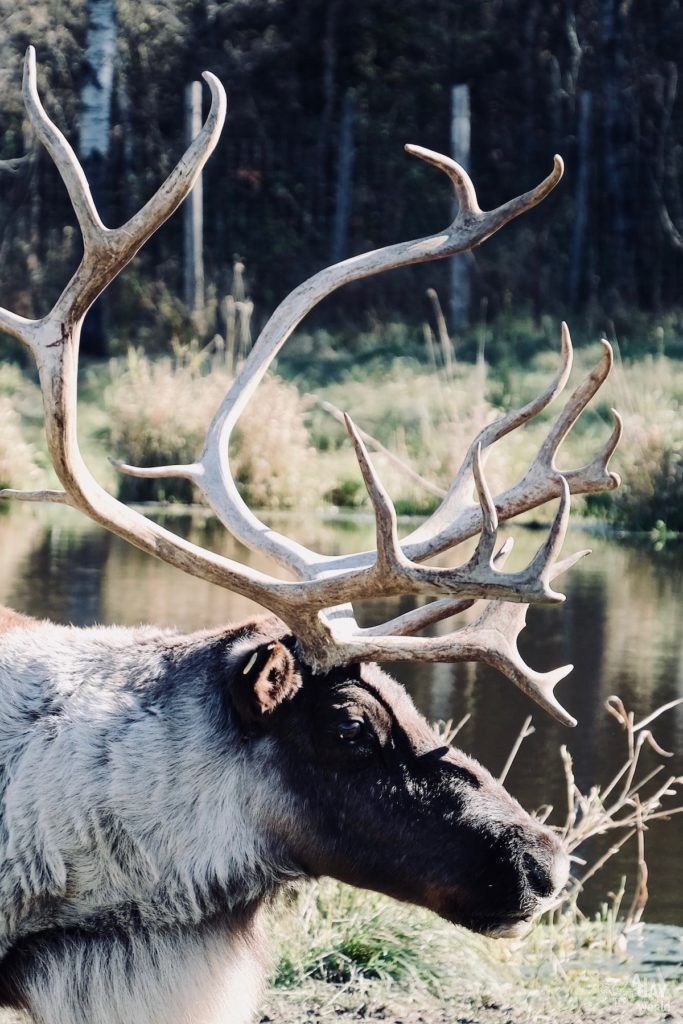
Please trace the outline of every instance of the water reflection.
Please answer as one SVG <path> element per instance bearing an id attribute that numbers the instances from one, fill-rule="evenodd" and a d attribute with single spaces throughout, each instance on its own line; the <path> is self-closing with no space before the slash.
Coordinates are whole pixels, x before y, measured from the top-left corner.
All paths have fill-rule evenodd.
<path id="1" fill-rule="evenodd" d="M 680 613 L 683 597 L 683 561 L 680 548 L 657 552 L 630 542 L 590 537 L 593 555 L 574 568 L 561 587 L 568 594 L 564 608 L 533 609 L 519 648 L 533 667 L 544 668 L 572 662 L 576 669 L 559 687 L 560 700 L 579 720 L 579 728 L 569 732 L 539 712 L 534 712 L 535 733 L 525 744 L 506 783 L 528 808 L 552 802 L 558 822 L 564 814 L 564 783 L 558 750 L 566 742 L 574 758 L 577 781 L 582 788 L 608 780 L 623 760 L 624 738 L 603 708 L 605 697 L 617 692 L 638 716 L 683 694 L 683 626 Z M 0 601 L 31 614 L 80 625 L 96 622 L 153 623 L 191 629 L 221 624 L 250 614 L 257 609 L 251 602 L 175 571 L 95 528 L 67 509 L 20 509 L 0 518 Z M 531 708 L 527 699 L 496 673 L 479 665 L 397 665 L 394 674 L 408 687 L 421 710 L 431 719 L 460 719 L 467 711 L 473 714 L 458 743 L 495 772 L 501 769 L 520 725 Z M 649 832 L 650 900 L 647 918 L 666 923 L 683 924 L 683 882 L 679 868 L 683 843 L 683 815 L 666 823 L 656 823 Z M 295 530 L 310 545 L 333 554 L 373 546 L 373 522 L 312 521 L 296 523 Z M 171 527 L 201 544 L 272 573 L 272 564 L 237 544 L 212 522 L 201 518 L 174 518 Z M 683 774 L 682 743 L 683 715 L 679 709 L 656 723 L 655 734 L 664 748 L 678 752 L 666 768 Z M 633 855 L 626 852 L 609 870 L 598 876 L 587 895 L 585 908 L 592 912 L 624 871 L 633 872 Z M 516 530 L 513 567 L 527 562 L 542 538 L 531 531 Z M 377 602 L 363 613 L 368 618 L 387 618 L 410 608 L 409 601 Z M 567 551 L 586 546 L 587 536 L 577 531 L 568 540 Z"/>

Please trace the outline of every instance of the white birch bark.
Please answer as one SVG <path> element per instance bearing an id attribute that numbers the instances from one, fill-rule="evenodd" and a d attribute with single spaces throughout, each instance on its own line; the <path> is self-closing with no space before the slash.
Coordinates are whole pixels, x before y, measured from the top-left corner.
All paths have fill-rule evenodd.
<path id="1" fill-rule="evenodd" d="M 116 47 L 116 9 L 115 0 L 88 0 L 88 25 L 86 41 L 86 60 L 88 69 L 81 93 L 81 113 L 79 131 L 79 151 L 82 159 L 87 161 L 96 154 L 104 158 L 108 154 L 111 120 L 111 113 Z"/>
<path id="2" fill-rule="evenodd" d="M 184 207 L 184 291 L 185 303 L 192 314 L 195 325 L 200 332 L 204 326 L 204 297 L 205 293 L 203 251 L 203 198 L 202 177 L 200 173 L 195 182 Z M 196 81 L 186 85 L 185 98 L 185 122 L 186 140 L 188 144 L 200 133 L 202 122 L 202 98 L 201 83 Z"/>

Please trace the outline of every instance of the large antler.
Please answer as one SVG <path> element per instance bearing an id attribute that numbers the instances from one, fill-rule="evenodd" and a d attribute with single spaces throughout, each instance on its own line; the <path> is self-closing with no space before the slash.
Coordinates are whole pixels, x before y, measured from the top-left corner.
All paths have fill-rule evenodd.
<path id="1" fill-rule="evenodd" d="M 494 499 L 484 478 L 483 459 L 492 444 L 542 411 L 565 386 L 571 367 L 571 345 L 567 327 L 563 326 L 560 370 L 543 393 L 519 410 L 507 414 L 478 433 L 440 507 L 410 536 L 399 542 L 394 507 L 376 473 L 358 431 L 347 417 L 347 426 L 376 516 L 377 550 L 333 558 L 317 553 L 265 526 L 243 503 L 230 471 L 228 448 L 234 425 L 277 352 L 306 313 L 325 296 L 346 283 L 390 269 L 445 257 L 475 247 L 513 218 L 539 203 L 561 179 L 563 162 L 556 156 L 552 173 L 533 190 L 488 213 L 479 208 L 473 184 L 458 163 L 415 145 L 406 149 L 445 173 L 453 184 L 459 208 L 454 222 L 440 234 L 366 253 L 323 270 L 293 291 L 274 312 L 213 419 L 201 457 L 191 465 L 141 469 L 117 464 L 123 472 L 146 477 L 183 476 L 200 488 L 224 525 L 243 542 L 270 555 L 296 578 L 290 581 L 273 578 L 185 541 L 113 498 L 91 477 L 77 445 L 76 404 L 77 355 L 82 322 L 92 302 L 185 198 L 217 142 L 225 116 L 225 93 L 215 76 L 204 74 L 212 95 L 211 111 L 203 128 L 163 186 L 128 223 L 114 230 L 102 225 L 81 167 L 68 143 L 46 114 L 37 95 L 34 50 L 28 49 L 24 73 L 24 98 L 30 121 L 61 172 L 81 228 L 84 250 L 81 263 L 50 313 L 36 321 L 0 309 L 0 326 L 29 346 L 37 362 L 43 396 L 49 451 L 64 491 L 0 492 L 24 500 L 61 502 L 77 508 L 134 545 L 187 572 L 252 598 L 280 616 L 292 629 L 309 664 L 320 670 L 358 660 L 483 661 L 496 666 L 559 720 L 572 725 L 574 720 L 557 703 L 552 689 L 571 667 L 538 674 L 524 664 L 515 645 L 530 603 L 563 601 L 550 582 L 586 552 L 560 562 L 558 558 L 568 520 L 570 493 L 613 489 L 619 481 L 606 467 L 619 438 L 619 420 L 604 450 L 584 468 L 561 474 L 554 462 L 560 443 L 608 374 L 612 357 L 606 342 L 603 360 L 571 396 L 523 479 Z M 525 570 L 506 573 L 501 569 L 511 546 L 510 540 L 495 554 L 499 522 L 558 497 L 559 507 L 549 534 Z M 376 627 L 362 630 L 354 617 L 351 601 L 392 595 L 427 595 L 438 600 Z M 414 636 L 417 631 L 458 613 L 482 597 L 490 602 L 472 623 L 440 637 Z M 421 563 L 479 532 L 475 553 L 461 566 L 446 569 Z"/>

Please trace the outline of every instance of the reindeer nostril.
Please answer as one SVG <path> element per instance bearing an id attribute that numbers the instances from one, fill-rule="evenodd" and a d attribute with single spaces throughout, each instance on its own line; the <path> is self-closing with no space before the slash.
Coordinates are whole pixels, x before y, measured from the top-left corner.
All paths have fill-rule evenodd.
<path id="1" fill-rule="evenodd" d="M 528 884 L 532 891 L 537 895 L 541 897 L 546 897 L 552 895 L 555 890 L 555 881 L 553 877 L 552 869 L 550 865 L 546 866 L 530 853 L 523 853 L 523 864 Z"/>

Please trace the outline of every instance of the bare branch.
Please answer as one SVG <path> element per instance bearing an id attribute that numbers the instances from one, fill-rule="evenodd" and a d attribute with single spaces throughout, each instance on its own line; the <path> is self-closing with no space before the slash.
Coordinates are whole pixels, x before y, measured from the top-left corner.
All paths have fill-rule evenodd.
<path id="1" fill-rule="evenodd" d="M 532 724 L 532 715 L 526 716 L 526 718 L 505 763 L 505 764 L 498 777 L 498 781 L 503 784 L 525 739 L 529 737 L 536 731 Z"/>

